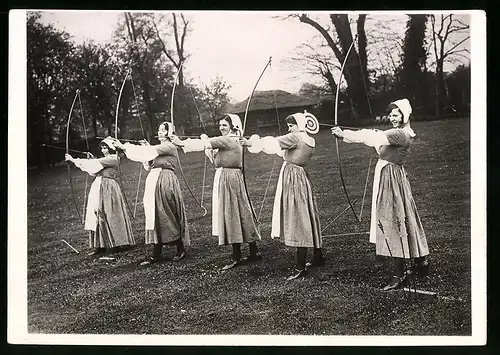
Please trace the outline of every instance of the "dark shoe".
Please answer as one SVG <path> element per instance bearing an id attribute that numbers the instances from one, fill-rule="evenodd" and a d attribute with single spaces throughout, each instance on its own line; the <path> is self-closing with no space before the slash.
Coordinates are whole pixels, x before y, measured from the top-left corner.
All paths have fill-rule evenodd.
<path id="1" fill-rule="evenodd" d="M 223 271 L 231 269 L 241 264 L 241 260 L 235 260 L 230 263 L 226 265 L 222 268 Z"/>
<path id="2" fill-rule="evenodd" d="M 402 277 L 394 276 L 393 281 L 384 287 L 383 290 L 384 291 L 396 290 L 399 289 L 404 286 L 406 279 L 406 277 L 404 276 Z"/>
<path id="3" fill-rule="evenodd" d="M 116 248 L 115 252 L 123 252 L 128 251 L 133 249 L 133 246 L 131 245 L 125 245 L 117 247 Z"/>
<path id="4" fill-rule="evenodd" d="M 186 256 L 186 252 L 184 251 L 179 254 L 177 254 L 172 258 L 172 262 L 173 260 L 174 262 L 179 261 L 185 258 Z"/>
<path id="5" fill-rule="evenodd" d="M 87 255 L 90 256 L 95 256 L 100 255 L 104 253 L 105 253 L 105 249 L 103 248 L 99 248 L 95 249 Z"/>
<path id="6" fill-rule="evenodd" d="M 259 261 L 263 259 L 262 255 L 259 253 L 260 254 L 251 255 L 243 258 L 242 261 L 245 262 L 252 262 Z"/>
<path id="7" fill-rule="evenodd" d="M 324 258 L 316 260 L 314 259 L 311 261 L 306 263 L 306 267 L 320 266 L 324 266 L 325 264 L 325 260 Z"/>
<path id="8" fill-rule="evenodd" d="M 420 278 L 425 278 L 429 276 L 430 261 L 426 260 L 422 263 L 417 265 L 417 273 Z"/>
<path id="9" fill-rule="evenodd" d="M 309 274 L 308 273 L 306 269 L 302 270 L 296 270 L 297 272 L 297 274 L 290 276 L 287 279 L 287 281 L 295 280 L 296 279 L 305 277 Z"/>
<path id="10" fill-rule="evenodd" d="M 421 280 L 425 280 L 429 275 L 430 262 L 426 260 L 424 262 L 418 263 L 413 264 L 409 271 L 408 272 L 409 275 L 416 276 Z"/>

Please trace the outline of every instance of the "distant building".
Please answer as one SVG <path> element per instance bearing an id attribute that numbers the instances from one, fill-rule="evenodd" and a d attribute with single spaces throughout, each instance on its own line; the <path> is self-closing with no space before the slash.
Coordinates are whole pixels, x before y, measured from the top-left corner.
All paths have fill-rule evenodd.
<path id="1" fill-rule="evenodd" d="M 248 112 L 246 125 L 245 129 L 246 135 L 257 134 L 279 134 L 278 123 L 278 118 L 281 131 L 284 135 L 287 131 L 287 127 L 285 118 L 291 114 L 298 112 L 304 112 L 304 110 L 314 113 L 314 108 L 317 103 L 313 100 L 281 90 L 268 90 L 264 91 L 256 91 L 252 97 Z M 238 114 L 243 124 L 248 99 L 230 106 L 225 111 L 231 113 Z"/>

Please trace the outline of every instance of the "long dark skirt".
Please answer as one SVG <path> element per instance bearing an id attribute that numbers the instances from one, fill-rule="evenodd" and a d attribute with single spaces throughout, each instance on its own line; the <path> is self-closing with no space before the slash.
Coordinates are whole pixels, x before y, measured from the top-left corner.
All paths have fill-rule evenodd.
<path id="1" fill-rule="evenodd" d="M 401 258 L 415 258 L 425 256 L 429 254 L 426 236 L 423 229 L 412 194 L 410 185 L 403 167 L 397 164 L 389 163 L 383 167 L 380 173 L 380 179 L 377 198 L 376 196 L 376 254 Z"/>
<path id="2" fill-rule="evenodd" d="M 99 202 L 99 208 L 96 231 L 89 231 L 89 240 L 90 248 L 112 248 L 120 246 L 131 245 L 136 244 L 132 231 L 131 223 L 127 208 L 119 185 L 114 179 L 108 178 L 102 178 L 100 187 Z"/>
<path id="3" fill-rule="evenodd" d="M 164 244 L 171 243 L 181 238 L 185 246 L 190 246 L 190 239 L 187 218 L 182 193 L 178 179 L 174 172 L 167 169 L 163 169 L 158 176 L 155 192 L 155 226 L 154 230 L 146 230 L 145 244 L 155 244 L 159 243 Z"/>
<path id="4" fill-rule="evenodd" d="M 282 192 L 280 200 L 280 213 L 277 211 L 273 211 L 273 219 L 279 219 L 279 240 L 287 246 L 298 247 L 322 248 L 321 230 L 319 216 L 319 211 L 313 193 L 312 188 L 308 174 L 304 168 L 296 165 L 287 163 L 281 172 Z M 273 237 L 278 237 L 276 231 L 273 231 Z"/>
<path id="5" fill-rule="evenodd" d="M 237 243 L 248 243 L 258 241 L 261 239 L 257 224 L 252 212 L 252 208 L 246 192 L 243 179 L 243 175 L 240 169 L 229 169 L 225 168 L 220 171 L 219 185 L 213 188 L 218 190 L 218 209 L 213 211 L 216 216 L 215 220 L 217 224 L 219 245 L 227 245 Z"/>

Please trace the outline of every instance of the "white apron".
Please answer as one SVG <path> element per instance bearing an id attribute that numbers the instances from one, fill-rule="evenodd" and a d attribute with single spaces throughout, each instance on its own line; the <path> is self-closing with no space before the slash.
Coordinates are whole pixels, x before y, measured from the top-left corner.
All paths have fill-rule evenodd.
<path id="1" fill-rule="evenodd" d="M 157 182 L 159 175 L 162 170 L 161 168 L 155 168 L 151 169 L 146 179 L 145 186 L 145 190 L 143 199 L 143 203 L 145 212 L 145 224 L 147 230 L 154 230 L 155 224 L 155 194 Z"/>
<path id="2" fill-rule="evenodd" d="M 274 238 L 279 238 L 280 234 L 280 230 L 281 208 L 281 202 L 283 186 L 283 172 L 285 167 L 288 162 L 284 161 L 281 168 L 279 175 L 276 192 L 274 201 L 272 217 L 272 223 L 271 236 L 274 240 Z"/>
<path id="3" fill-rule="evenodd" d="M 379 188 L 380 182 L 380 177 L 382 168 L 386 166 L 389 162 L 383 159 L 379 159 L 376 165 L 374 173 L 373 191 L 372 196 L 371 216 L 370 233 L 369 241 L 372 243 L 376 243 L 377 220 L 376 207 L 376 203 L 378 195 Z"/>
<path id="4" fill-rule="evenodd" d="M 101 176 L 96 177 L 91 186 L 90 191 L 88 197 L 88 201 L 86 211 L 85 225 L 84 228 L 85 230 L 96 231 L 97 223 L 97 217 L 96 213 L 98 213 L 99 206 L 100 190 L 102 178 Z"/>
<path id="5" fill-rule="evenodd" d="M 213 183 L 212 204 L 212 236 L 219 236 L 219 221 L 220 217 L 219 212 L 219 196 L 218 196 L 220 180 L 221 173 L 223 168 L 219 166 L 216 170 Z"/>

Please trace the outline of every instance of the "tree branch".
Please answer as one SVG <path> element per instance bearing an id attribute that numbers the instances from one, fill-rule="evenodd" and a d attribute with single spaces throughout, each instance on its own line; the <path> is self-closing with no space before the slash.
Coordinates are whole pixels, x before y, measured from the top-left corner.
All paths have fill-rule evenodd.
<path id="1" fill-rule="evenodd" d="M 188 30 L 189 21 L 186 21 L 184 16 L 182 13 L 181 16 L 183 23 L 183 31 L 181 39 L 181 53 L 184 53 L 184 48 L 185 38 L 187 34 Z"/>
<path id="2" fill-rule="evenodd" d="M 153 21 L 153 26 L 155 30 L 157 37 L 161 44 L 162 48 L 162 50 L 167 57 L 176 68 L 177 66 L 175 59 L 169 53 L 166 47 L 165 43 L 161 37 L 160 34 L 156 21 L 153 18 L 152 23 Z"/>
<path id="3" fill-rule="evenodd" d="M 173 25 L 174 33 L 174 37 L 176 45 L 177 52 L 178 56 L 181 52 L 181 48 L 180 46 L 179 39 L 177 25 L 177 21 L 175 13 L 172 13 L 173 20 L 174 24 Z M 179 69 L 182 62 L 182 58 L 179 57 L 179 64 L 175 66 Z"/>
<path id="4" fill-rule="evenodd" d="M 436 63 L 438 60 L 438 56 L 437 43 L 435 27 L 435 16 L 433 15 L 431 15 L 431 23 L 433 40 L 432 42 L 434 50 L 435 60 Z"/>
<path id="5" fill-rule="evenodd" d="M 444 55 L 445 57 L 453 53 L 454 50 L 459 46 L 470 38 L 468 35 L 466 38 L 465 38 L 461 41 L 456 44 L 451 48 L 444 53 Z"/>
<path id="6" fill-rule="evenodd" d="M 330 47 L 334 51 L 335 55 L 339 61 L 341 61 L 343 57 L 342 53 L 341 52 L 338 48 L 333 39 L 327 31 L 326 29 L 316 22 L 310 18 L 305 14 L 301 14 L 299 18 L 300 22 L 305 23 L 311 26 L 320 32 Z"/>

